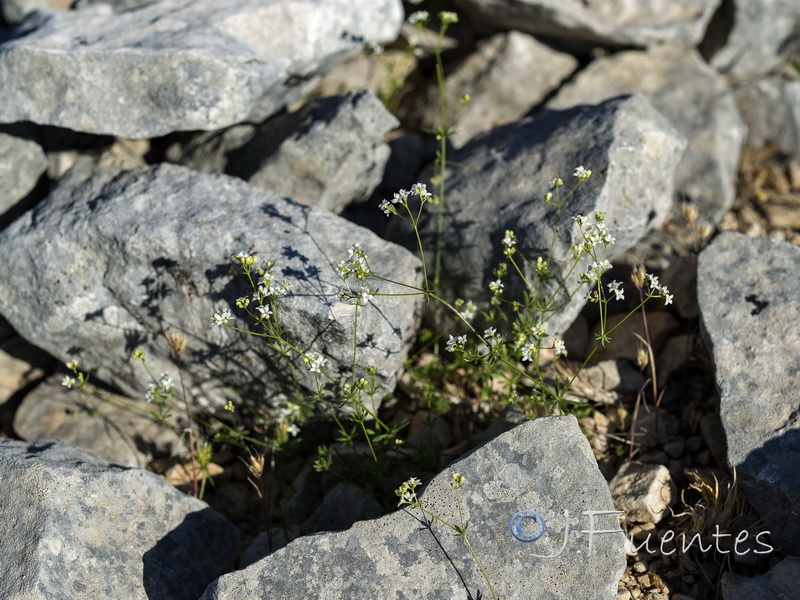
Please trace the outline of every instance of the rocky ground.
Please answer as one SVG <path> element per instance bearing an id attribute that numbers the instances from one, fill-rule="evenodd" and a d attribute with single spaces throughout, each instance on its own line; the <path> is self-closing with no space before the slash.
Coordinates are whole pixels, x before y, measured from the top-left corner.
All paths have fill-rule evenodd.
<path id="1" fill-rule="evenodd" d="M 449 469 L 467 476 L 463 499 L 487 564 L 509 598 L 669 599 L 792 597 L 798 567 L 795 473 L 800 461 L 795 375 L 800 371 L 796 266 L 800 261 L 800 75 L 791 49 L 800 14 L 791 4 L 701 0 L 676 4 L 668 19 L 631 0 L 627 21 L 584 3 L 539 11 L 547 2 L 445 2 L 376 1 L 357 10 L 346 0 L 230 2 L 224 10 L 207 0 L 89 0 L 30 15 L 27 0 L 3 0 L 0 119 L 0 256 L 0 478 L 13 481 L 0 502 L 0 554 L 15 558 L 0 565 L 0 593 L 33 583 L 46 595 L 167 598 L 234 598 L 253 588 L 279 597 L 413 595 L 447 599 L 485 586 L 471 559 L 446 531 L 429 528 L 442 542 L 411 529 L 393 491 L 412 475 L 430 483 L 419 496 L 453 519 Z M 439 112 L 433 47 L 442 46 L 448 115 L 458 123 L 448 145 L 449 170 L 443 296 L 469 298 L 486 310 L 504 231 L 512 228 L 531 257 L 543 253 L 560 217 L 543 201 L 550 179 L 586 164 L 594 173 L 567 208 L 587 215 L 602 209 L 616 238 L 608 280 L 622 281 L 627 299 L 613 306 L 611 324 L 638 303 L 633 271 L 641 265 L 670 288 L 675 303 L 654 302 L 615 331 L 612 344 L 593 354 L 571 389 L 572 410 L 508 405 L 527 392 L 498 371 L 432 351 L 442 316 L 404 297 L 374 297 L 359 321 L 364 366 L 371 365 L 383 422 L 402 423 L 404 447 L 376 472 L 365 444 L 344 445 L 326 420 L 303 421 L 299 436 L 283 418 L 289 373 L 308 394 L 316 378 L 301 355 L 289 366 L 263 351 L 262 341 L 209 325 L 209 318 L 244 292 L 231 264 L 236 252 L 252 252 L 280 263 L 282 323 L 297 344 L 341 373 L 350 369 L 352 305 L 334 301 L 341 282 L 328 275 L 356 240 L 365 246 L 374 269 L 418 285 L 422 278 L 415 237 L 377 209 L 381 200 L 419 180 L 432 184 Z M 572 548 L 564 562 L 526 564 L 524 552 L 509 554 L 506 510 L 547 505 L 545 516 L 616 507 L 631 543 L 652 545 L 623 559 L 621 538 L 603 538 L 593 559 Z M 179 409 L 167 419 L 174 431 L 141 414 L 152 388 L 133 350 L 143 350 L 154 377 L 163 371 L 218 417 L 232 401 L 241 409 L 224 423 L 245 425 L 249 436 L 272 443 L 260 454 L 218 442 L 203 486 L 187 447 L 225 432 L 217 425 L 182 422 Z M 597 307 L 577 298 L 566 301 L 548 327 L 564 338 L 567 358 L 541 355 L 549 378 L 571 377 L 589 356 L 598 327 Z M 460 11 L 445 37 L 402 20 L 416 9 Z M 64 364 L 77 358 L 105 397 L 63 386 Z M 658 540 L 697 534 L 710 551 L 666 552 Z M 31 532 L 45 552 L 41 557 L 10 541 Z M 313 468 L 321 446 L 338 460 L 328 473 Z M 548 250 L 564 257 L 576 238 L 567 230 Z M 769 528 L 774 552 L 758 554 L 757 534 Z M 422 239 L 432 241 L 437 223 L 421 220 Z M 461 581 L 431 556 L 447 553 Z M 112 563 L 121 575 L 112 582 L 101 567 Z M 125 531 L 137 531 L 137 545 L 125 545 Z M 63 564 L 74 555 L 87 573 Z M 68 569 L 64 580 L 40 576 Z M 737 534 L 749 532 L 740 554 Z"/>

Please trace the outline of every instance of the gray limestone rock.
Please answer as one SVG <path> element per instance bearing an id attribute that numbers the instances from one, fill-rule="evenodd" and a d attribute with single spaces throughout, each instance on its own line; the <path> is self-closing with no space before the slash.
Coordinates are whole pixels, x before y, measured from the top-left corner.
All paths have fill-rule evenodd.
<path id="1" fill-rule="evenodd" d="M 795 0 L 724 0 L 719 13 L 709 27 L 708 34 L 700 49 L 713 67 L 722 72 L 740 78 L 759 78 L 775 70 L 781 62 L 792 57 L 800 34 L 800 4 Z"/>
<path id="2" fill-rule="evenodd" d="M 571 55 L 553 50 L 529 35 L 516 31 L 497 34 L 479 43 L 477 49 L 444 78 L 448 112 L 448 121 L 455 124 L 455 133 L 448 139 L 460 147 L 474 135 L 500 125 L 521 119 L 533 107 L 546 97 L 578 67 L 578 61 Z M 417 103 L 423 129 L 433 129 L 440 126 L 438 88 L 434 79 Z M 469 103 L 462 107 L 460 101 L 465 93 L 471 96 Z"/>
<path id="3" fill-rule="evenodd" d="M 224 173 L 242 178 L 254 186 L 270 190 L 304 204 L 322 207 L 338 213 L 349 203 L 367 198 L 381 182 L 385 165 L 390 153 L 389 146 L 382 141 L 385 134 L 398 126 L 399 122 L 370 91 L 362 91 L 313 101 L 293 113 L 276 116 L 257 126 L 242 124 L 222 132 L 194 135 L 189 139 L 172 145 L 167 151 L 167 159 L 202 172 Z"/>
<path id="4" fill-rule="evenodd" d="M 613 511 L 609 491 L 574 415 L 528 421 L 459 459 L 427 485 L 419 497 L 423 505 L 445 521 L 458 523 L 458 510 L 450 473 L 458 472 L 467 479 L 459 493 L 464 520 L 469 522 L 468 537 L 498 596 L 510 599 L 552 599 L 613 600 L 625 565 L 624 537 L 615 514 L 595 515 L 591 526 L 585 511 Z M 289 599 L 340 598 L 392 598 L 441 599 L 490 597 L 489 589 L 462 540 L 438 521 L 426 522 L 419 510 L 406 508 L 376 520 L 356 523 L 348 531 L 302 537 L 246 569 L 221 577 L 207 588 L 203 600 L 221 600 L 254 596 Z M 528 543 L 512 538 L 512 523 L 520 538 L 542 536 Z M 614 530 L 606 534 L 593 533 L 591 550 L 587 530 Z"/>
<path id="5" fill-rule="evenodd" d="M 651 0 L 615 0 L 589 3 L 585 0 L 458 0 L 457 5 L 473 16 L 473 20 L 501 28 L 511 28 L 547 37 L 554 37 L 566 42 L 582 42 L 592 45 L 633 46 L 644 47 L 667 43 L 693 46 L 700 42 L 720 0 L 663 0 L 655 2 Z"/>
<path id="6" fill-rule="evenodd" d="M 169 455 L 174 451 L 180 452 L 182 443 L 178 436 L 168 428 L 155 422 L 146 413 L 153 408 L 143 402 L 121 397 L 119 403 L 100 399 L 85 391 L 74 389 L 70 390 L 61 385 L 61 376 L 53 376 L 26 395 L 14 415 L 13 427 L 16 434 L 24 440 L 57 439 L 82 448 L 116 464 L 132 467 L 143 468 L 157 455 Z"/>
<path id="7" fill-rule="evenodd" d="M 142 470 L 120 467 L 65 443 L 49 440 L 33 443 L 0 439 L 0 554 L 0 596 L 7 598 L 124 598 L 134 600 L 195 600 L 207 584 L 232 566 L 238 537 L 236 528 L 201 501 L 180 493 L 156 475 Z"/>
<path id="8" fill-rule="evenodd" d="M 139 361 L 130 356 L 135 349 L 143 349 L 154 377 L 164 372 L 177 381 L 177 372 L 164 338 L 164 332 L 181 333 L 189 339 L 182 363 L 190 397 L 202 405 L 220 407 L 232 396 L 229 387 L 256 404 L 286 391 L 287 365 L 268 348 L 268 340 L 211 325 L 211 314 L 226 308 L 234 311 L 233 323 L 258 329 L 244 311 L 234 306 L 235 299 L 253 294 L 234 256 L 241 251 L 259 256 L 262 264 L 273 260 L 277 282 L 287 282 L 290 292 L 277 300 L 286 338 L 304 353 L 316 352 L 329 361 L 325 366 L 334 376 L 348 374 L 353 356 L 353 325 L 357 307 L 337 299 L 341 283 L 335 266 L 348 257 L 348 248 L 359 241 L 375 271 L 412 285 L 419 285 L 419 261 L 409 253 L 322 209 L 306 207 L 231 177 L 201 174 L 173 165 L 96 170 L 79 162 L 45 201 L 0 234 L 0 279 L 11 283 L 0 290 L 0 311 L 20 334 L 65 362 L 78 358 L 83 368 L 133 397 L 146 393 L 150 382 Z M 415 330 L 418 298 L 377 296 L 358 312 L 359 369 L 376 366 L 377 403 L 391 389 Z M 315 386 L 307 363 L 292 353 L 299 384 L 307 389 Z M 384 284 L 380 292 L 403 290 Z"/>
<path id="9" fill-rule="evenodd" d="M 781 77 L 769 77 L 755 81 L 739 82 L 734 85 L 734 92 L 738 106 L 748 130 L 746 143 L 749 148 L 756 149 L 772 146 L 778 151 L 796 160 L 800 160 L 800 78 L 788 79 Z"/>
<path id="10" fill-rule="evenodd" d="M 71 12 L 35 13 L 20 26 L 13 39 L 0 46 L 0 81 L 4 90 L 0 105 L 0 123 L 25 120 L 93 133 L 104 133 L 141 140 L 175 131 L 220 129 L 245 120 L 260 121 L 298 99 L 310 86 L 314 79 L 360 49 L 365 42 L 386 42 L 395 39 L 403 19 L 400 0 L 378 0 L 354 5 L 348 0 L 232 0 L 222 3 L 211 0 L 163 0 L 138 10 L 114 14 L 106 4 Z"/>
<path id="11" fill-rule="evenodd" d="M 42 174 L 47 170 L 48 160 L 43 149 L 34 138 L 32 128 L 22 125 L 0 126 L 0 229 L 6 224 L 4 216 L 12 213 L 19 202 L 23 199 L 33 190 Z"/>
<path id="12" fill-rule="evenodd" d="M 583 239 L 573 218 L 578 214 L 590 216 L 598 209 L 607 213 L 607 228 L 616 239 L 606 258 L 613 259 L 663 221 L 672 205 L 674 171 L 686 143 L 642 96 L 625 96 L 594 106 L 583 106 L 565 111 L 551 111 L 504 126 L 478 136 L 457 152 L 447 154 L 448 161 L 465 166 L 448 170 L 442 257 L 442 292 L 448 299 L 464 298 L 486 309 L 490 298 L 489 283 L 494 280 L 493 269 L 504 259 L 501 242 L 507 230 L 514 230 L 519 240 L 517 248 L 535 266 L 538 257 L 546 258 L 557 227 L 551 266 L 564 277 L 573 258 L 571 247 Z M 576 317 L 584 302 L 581 292 L 568 301 L 566 291 L 575 289 L 578 268 L 555 298 L 562 308 L 551 316 L 546 326 L 549 334 L 562 333 Z M 582 165 L 594 174 L 570 196 L 557 219 L 557 209 L 543 200 L 553 177 L 563 177 L 566 191 L 572 188 L 574 168 Z M 427 256 L 432 257 L 437 224 L 435 206 L 424 213 L 421 228 Z M 391 236 L 412 249 L 417 242 L 407 225 L 394 217 Z M 520 278 L 511 273 L 504 280 L 506 298 L 520 297 L 522 292 Z M 534 267 L 522 265 L 529 279 Z"/>
<path id="13" fill-rule="evenodd" d="M 723 600 L 791 600 L 797 597 L 797 583 L 800 576 L 800 558 L 793 556 L 789 556 L 773 567 L 764 575 L 748 578 L 736 575 L 729 572 L 722 575 L 721 582 Z M 762 547 L 757 550 L 764 550 Z"/>
<path id="14" fill-rule="evenodd" d="M 784 242 L 727 232 L 722 234 L 700 254 L 698 268 L 698 297 L 703 335 L 715 365 L 717 386 L 720 393 L 720 415 L 727 439 L 728 464 L 736 469 L 737 478 L 749 502 L 764 520 L 774 539 L 789 553 L 800 553 L 800 522 L 793 513 L 800 502 L 800 480 L 797 467 L 800 462 L 800 418 L 797 407 L 800 400 L 797 376 L 800 371 L 800 309 L 796 273 L 800 258 L 800 249 Z"/>
<path id="15" fill-rule="evenodd" d="M 652 104 L 689 143 L 675 174 L 675 188 L 680 197 L 696 203 L 702 217 L 712 223 L 718 223 L 735 200 L 735 185 L 741 150 L 747 130 L 737 109 L 734 96 L 725 80 L 708 66 L 693 49 L 665 46 L 642 51 L 627 51 L 594 60 L 569 83 L 546 105 L 550 108 L 565 108 L 584 103 L 594 103 L 625 93 L 639 93 L 646 97 Z"/>

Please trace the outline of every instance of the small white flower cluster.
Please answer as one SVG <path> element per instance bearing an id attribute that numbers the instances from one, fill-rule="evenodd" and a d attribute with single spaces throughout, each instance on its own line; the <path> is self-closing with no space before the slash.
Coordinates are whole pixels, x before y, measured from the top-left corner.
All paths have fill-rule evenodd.
<path id="1" fill-rule="evenodd" d="M 505 235 L 502 241 L 503 248 L 503 252 L 505 256 L 510 257 L 516 252 L 515 246 L 517 242 L 517 238 L 514 232 L 510 230 L 506 230 Z"/>
<path id="2" fill-rule="evenodd" d="M 172 378 L 166 373 L 163 372 L 158 382 L 151 382 L 146 397 L 147 402 L 150 403 L 161 399 L 168 396 L 173 390 L 174 386 Z"/>
<path id="3" fill-rule="evenodd" d="M 304 361 L 309 367 L 309 371 L 312 373 L 320 373 L 322 368 L 327 361 L 324 357 L 315 352 L 310 352 L 304 356 Z"/>
<path id="4" fill-rule="evenodd" d="M 68 376 L 64 376 L 61 381 L 61 385 L 69 389 L 78 386 L 78 381 L 74 377 Z"/>
<path id="5" fill-rule="evenodd" d="M 472 301 L 460 299 L 457 299 L 454 304 L 455 308 L 458 309 L 461 315 L 465 321 L 470 321 L 475 318 L 477 311 L 477 307 Z"/>
<path id="6" fill-rule="evenodd" d="M 449 352 L 463 351 L 465 348 L 467 340 L 467 335 L 455 336 L 450 335 L 447 343 L 445 349 Z"/>
<path id="7" fill-rule="evenodd" d="M 275 415 L 277 423 L 285 427 L 286 431 L 291 437 L 296 437 L 300 432 L 300 428 L 294 423 L 300 408 L 296 405 L 288 402 L 287 405 L 280 407 L 275 411 Z"/>
<path id="8" fill-rule="evenodd" d="M 248 269 L 256 264 L 258 260 L 256 257 L 244 252 L 239 252 L 235 257 L 242 265 L 246 269 Z"/>
<path id="9" fill-rule="evenodd" d="M 622 283 L 615 280 L 607 285 L 609 292 L 614 294 L 616 300 L 624 300 L 624 291 L 621 287 Z"/>
<path id="10" fill-rule="evenodd" d="M 489 287 L 490 291 L 492 291 L 494 295 L 500 295 L 503 291 L 504 285 L 500 279 L 498 279 L 489 283 Z"/>
<path id="11" fill-rule="evenodd" d="M 543 339 L 547 337 L 547 333 L 546 326 L 541 322 L 532 326 L 526 337 L 523 333 L 520 349 L 523 361 L 531 361 L 535 355 L 536 349 L 540 347 Z"/>
<path id="12" fill-rule="evenodd" d="M 577 178 L 579 182 L 583 181 L 587 179 L 591 176 L 592 172 L 593 171 L 585 169 L 583 166 L 578 166 L 574 171 L 573 176 Z"/>
<path id="13" fill-rule="evenodd" d="M 400 204 L 408 209 L 408 200 L 410 196 L 414 195 L 418 196 L 423 204 L 431 200 L 433 197 L 431 193 L 427 191 L 426 185 L 421 183 L 417 183 L 412 185 L 409 191 L 402 189 L 398 192 L 394 193 L 391 201 L 383 200 L 378 207 L 384 212 L 387 217 L 393 214 L 397 214 L 396 204 Z"/>
<path id="14" fill-rule="evenodd" d="M 553 348 L 557 357 L 567 357 L 567 352 L 564 341 L 561 339 L 555 339 L 553 344 Z"/>
<path id="15" fill-rule="evenodd" d="M 430 15 L 428 11 L 424 10 L 420 10 L 412 13 L 408 16 L 407 21 L 410 24 L 414 26 L 424 27 L 430 19 Z"/>
<path id="16" fill-rule="evenodd" d="M 672 304 L 673 296 L 669 291 L 667 287 L 660 284 L 658 277 L 651 274 L 646 274 L 645 277 L 648 289 L 647 291 L 648 297 L 663 297 L 665 300 L 665 305 Z"/>
<path id="17" fill-rule="evenodd" d="M 484 340 L 490 351 L 496 350 L 494 349 L 498 347 L 504 338 L 497 331 L 497 329 L 493 327 L 489 327 L 483 332 L 483 336 Z"/>
<path id="18" fill-rule="evenodd" d="M 275 298 L 287 294 L 289 286 L 287 281 L 278 283 L 274 274 L 271 269 L 263 274 L 253 295 L 253 300 L 261 303 L 270 298 Z"/>
<path id="19" fill-rule="evenodd" d="M 415 490 L 422 483 L 417 477 L 412 477 L 402 484 L 395 493 L 400 499 L 398 503 L 398 507 L 402 506 L 405 504 L 415 504 L 418 502 Z"/>
<path id="20" fill-rule="evenodd" d="M 225 308 L 215 312 L 212 316 L 212 325 L 222 326 L 229 324 L 232 317 L 232 314 L 229 308 Z"/>
<path id="21" fill-rule="evenodd" d="M 377 291 L 366 279 L 373 274 L 369 266 L 366 252 L 361 248 L 360 243 L 355 243 L 349 250 L 349 257 L 338 264 L 336 270 L 343 282 L 343 286 L 338 293 L 339 299 L 343 302 L 351 302 L 356 305 L 365 306 L 374 296 Z M 349 281 L 352 277 L 357 281 L 357 286 L 351 286 Z"/>
<path id="22" fill-rule="evenodd" d="M 604 211 L 596 211 L 594 214 L 594 224 L 588 224 L 588 218 L 582 215 L 578 215 L 572 218 L 578 224 L 583 239 L 582 243 L 573 247 L 572 250 L 575 259 L 579 258 L 585 253 L 591 251 L 594 247 L 602 244 L 606 248 L 617 241 L 608 231 L 605 223 L 606 217 Z"/>

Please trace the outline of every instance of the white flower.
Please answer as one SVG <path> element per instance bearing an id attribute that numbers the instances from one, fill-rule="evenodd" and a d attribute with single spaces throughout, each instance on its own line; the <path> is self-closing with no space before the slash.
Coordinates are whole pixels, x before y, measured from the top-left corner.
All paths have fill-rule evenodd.
<path id="1" fill-rule="evenodd" d="M 538 339 L 542 339 L 547 336 L 546 326 L 542 323 L 539 323 L 531 328 L 531 334 Z"/>
<path id="2" fill-rule="evenodd" d="M 167 394 L 171 392 L 174 386 L 172 378 L 166 373 L 162 373 L 158 385 L 159 390 L 165 394 Z"/>
<path id="3" fill-rule="evenodd" d="M 362 301 L 365 303 L 371 300 L 374 296 L 373 290 L 367 285 L 362 285 L 359 289 L 359 295 Z"/>
<path id="4" fill-rule="evenodd" d="M 598 262 L 594 262 L 591 268 L 594 272 L 598 274 L 598 275 L 611 268 L 611 265 L 609 261 L 604 259 Z"/>
<path id="5" fill-rule="evenodd" d="M 509 248 L 514 246 L 516 243 L 516 237 L 513 231 L 507 230 L 506 229 L 505 236 L 502 241 L 502 243 L 504 246 Z"/>
<path id="6" fill-rule="evenodd" d="M 61 385 L 69 389 L 75 387 L 78 383 L 76 379 L 70 376 L 64 376 L 61 381 Z"/>
<path id="7" fill-rule="evenodd" d="M 398 192 L 393 194 L 392 204 L 402 203 L 406 203 L 410 192 L 402 189 Z"/>
<path id="8" fill-rule="evenodd" d="M 560 356 L 567 357 L 567 352 L 564 341 L 560 339 L 556 339 L 554 343 L 554 348 L 556 356 Z"/>
<path id="9" fill-rule="evenodd" d="M 587 219 L 588 218 L 583 215 L 577 215 L 571 218 L 581 227 L 583 227 L 583 225 L 587 223 Z"/>
<path id="10" fill-rule="evenodd" d="M 225 325 L 229 323 L 232 316 L 231 310 L 226 308 L 215 312 L 212 316 L 212 325 L 216 325 L 220 326 Z"/>
<path id="11" fill-rule="evenodd" d="M 502 292 L 504 286 L 501 280 L 499 279 L 496 280 L 489 283 L 489 288 L 493 293 L 498 294 Z"/>
<path id="12" fill-rule="evenodd" d="M 467 335 L 455 336 L 450 335 L 448 341 L 446 345 L 446 350 L 449 352 L 461 351 L 464 349 L 467 339 Z"/>
<path id="13" fill-rule="evenodd" d="M 411 186 L 411 193 L 418 195 L 422 201 L 427 201 L 433 196 L 427 190 L 425 184 L 417 183 Z"/>
<path id="14" fill-rule="evenodd" d="M 624 300 L 624 292 L 621 288 L 622 283 L 615 280 L 607 285 L 610 292 L 614 293 L 616 300 Z"/>
<path id="15" fill-rule="evenodd" d="M 296 437 L 300 432 L 300 428 L 295 424 L 291 424 L 286 429 L 287 433 L 293 437 Z"/>
<path id="16" fill-rule="evenodd" d="M 311 352 L 304 356 L 304 360 L 309 366 L 309 371 L 312 373 L 321 373 L 321 367 L 328 361 L 316 352 Z"/>
<path id="17" fill-rule="evenodd" d="M 271 316 L 273 314 L 269 306 L 265 305 L 261 305 L 257 307 L 256 306 L 256 311 L 260 314 L 262 318 L 267 318 Z"/>
<path id="18" fill-rule="evenodd" d="M 420 10 L 421 11 L 416 11 L 409 15 L 407 21 L 411 24 L 417 26 L 424 26 L 430 18 L 428 11 Z"/>
<path id="19" fill-rule="evenodd" d="M 665 288 L 661 288 L 664 292 L 665 301 L 665 305 L 667 305 L 672 304 L 673 299 L 673 295 L 669 293 L 667 289 Z"/>
<path id="20" fill-rule="evenodd" d="M 536 344 L 533 342 L 528 342 L 522 346 L 521 350 L 522 354 L 522 361 L 531 361 L 534 353 L 536 349 Z"/>
<path id="21" fill-rule="evenodd" d="M 578 166 L 572 175 L 580 180 L 578 181 L 582 181 L 589 178 L 593 172 L 591 170 L 587 170 L 582 166 Z"/>
<path id="22" fill-rule="evenodd" d="M 384 212 L 387 217 L 391 214 L 392 210 L 392 206 L 387 200 L 383 200 L 380 205 L 379 208 Z"/>

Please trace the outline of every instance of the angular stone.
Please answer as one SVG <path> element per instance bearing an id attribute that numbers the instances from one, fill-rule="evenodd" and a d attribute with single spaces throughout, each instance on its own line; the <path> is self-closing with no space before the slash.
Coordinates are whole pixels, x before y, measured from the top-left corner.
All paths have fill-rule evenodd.
<path id="1" fill-rule="evenodd" d="M 15 414 L 13 426 L 16 434 L 24 440 L 57 439 L 74 445 L 99 456 L 111 462 L 125 466 L 143 468 L 157 455 L 167 455 L 182 448 L 182 442 L 176 434 L 165 426 L 154 422 L 146 413 L 153 408 L 140 401 L 122 398 L 118 404 L 98 398 L 85 391 L 75 389 L 69 390 L 60 384 L 61 376 L 53 376 L 26 395 Z"/>
<path id="2" fill-rule="evenodd" d="M 719 13 L 711 24 L 706 38 L 700 48 L 710 64 L 720 72 L 743 78 L 756 78 L 774 71 L 781 62 L 792 57 L 797 45 L 797 33 L 800 28 L 800 5 L 794 0 L 725 0 Z"/>
<path id="3" fill-rule="evenodd" d="M 458 0 L 456 4 L 473 17 L 473 21 L 482 25 L 521 30 L 536 35 L 556 38 L 563 42 L 582 42 L 590 45 L 649 46 L 670 43 L 692 46 L 700 42 L 707 26 L 720 0 L 679 0 L 666 3 L 654 3 L 647 0 L 617 0 L 613 2 L 588 2 L 584 0 Z"/>
<path id="4" fill-rule="evenodd" d="M 31 138 L 33 133 L 32 128 L 18 125 L 0 127 L 0 228 L 7 225 L 8 216 L 12 213 L 15 206 L 33 190 L 42 174 L 47 170 L 48 164 L 47 157 L 38 142 Z"/>
<path id="5" fill-rule="evenodd" d="M 733 94 L 725 80 L 704 62 L 696 51 L 690 48 L 664 46 L 642 51 L 627 51 L 594 60 L 571 81 L 560 89 L 558 94 L 546 105 L 550 108 L 565 108 L 585 103 L 594 103 L 626 93 L 642 93 L 687 141 L 688 145 L 675 174 L 675 190 L 680 197 L 696 204 L 703 219 L 717 224 L 734 202 L 736 176 L 746 129 L 737 108 Z"/>
<path id="6" fill-rule="evenodd" d="M 141 470 L 120 467 L 70 445 L 50 440 L 33 443 L 0 439 L 0 551 L 5 560 L 0 561 L 0 596 L 7 598 L 128 598 L 132 600 L 175 599 L 196 600 L 208 583 L 232 566 L 238 537 L 236 528 L 201 501 L 180 493 L 154 474 Z"/>
<path id="7" fill-rule="evenodd" d="M 270 190 L 304 204 L 326 208 L 338 213 L 349 203 L 367 198 L 380 183 L 390 151 L 388 145 L 382 141 L 385 134 L 398 126 L 399 122 L 371 92 L 362 91 L 316 100 L 293 113 L 272 118 L 258 126 L 243 124 L 221 132 L 195 135 L 167 149 L 167 159 L 206 173 L 224 173 L 242 178 L 254 186 Z"/>
<path id="8" fill-rule="evenodd" d="M 800 370 L 800 295 L 796 275 L 800 249 L 784 242 L 725 232 L 700 254 L 698 268 L 698 297 L 701 316 L 701 331 L 715 365 L 716 381 L 720 396 L 720 415 L 727 438 L 728 465 L 736 468 L 737 478 L 749 502 L 765 521 L 773 539 L 787 552 L 800 553 L 800 522 L 793 513 L 800 502 L 800 480 L 797 469 L 800 459 L 800 389 L 796 383 Z"/>
<path id="9" fill-rule="evenodd" d="M 631 461 L 624 464 L 609 483 L 609 487 L 617 509 L 624 511 L 626 519 L 631 522 L 644 523 L 657 523 L 667 515 L 675 494 L 669 471 L 666 466 L 660 465 L 645 464 L 637 461 Z"/>
<path id="10" fill-rule="evenodd" d="M 519 251 L 535 265 L 537 257 L 547 258 L 556 227 L 559 233 L 553 245 L 552 267 L 564 277 L 573 257 L 571 246 L 584 241 L 572 217 L 578 214 L 591 216 L 597 209 L 607 212 L 607 228 L 616 239 L 616 245 L 610 246 L 607 258 L 613 259 L 665 219 L 672 202 L 674 168 L 686 143 L 641 96 L 626 96 L 594 106 L 583 106 L 565 111 L 551 111 L 480 134 L 459 151 L 448 154 L 448 161 L 466 166 L 448 171 L 442 247 L 442 292 L 446 298 L 462 298 L 473 301 L 481 308 L 488 306 L 493 270 L 504 259 L 501 242 L 507 229 L 516 231 Z M 594 174 L 568 198 L 557 221 L 557 209 L 543 200 L 552 179 L 560 176 L 569 184 L 574 169 L 581 164 Z M 576 286 L 577 268 L 556 300 L 565 305 L 546 322 L 549 334 L 563 333 L 584 305 L 582 293 L 568 300 L 565 291 Z M 424 212 L 420 225 L 427 256 L 432 258 L 437 224 L 435 207 Z M 395 217 L 391 236 L 413 249 L 417 241 L 407 225 Z M 505 298 L 520 297 L 522 283 L 511 273 L 505 280 Z M 533 268 L 523 265 L 529 279 Z"/>
<path id="11" fill-rule="evenodd" d="M 636 394 L 642 383 L 642 375 L 626 360 L 609 360 L 602 360 L 597 364 L 585 368 L 580 371 L 570 387 L 568 397 L 579 401 L 583 398 L 602 404 L 614 404 L 619 401 L 621 397 Z"/>
<path id="12" fill-rule="evenodd" d="M 612 600 L 625 565 L 624 534 L 593 535 L 591 554 L 588 534 L 578 532 L 591 528 L 583 511 L 612 510 L 608 488 L 573 415 L 528 421 L 456 461 L 444 472 L 433 478 L 420 495 L 421 504 L 446 521 L 458 523 L 458 508 L 449 473 L 458 472 L 467 479 L 459 494 L 464 521 L 469 520 L 468 537 L 498 595 L 509 599 L 536 598 L 540 600 L 571 598 Z M 251 595 L 289 599 L 324 598 L 374 598 L 407 597 L 430 599 L 490 596 L 490 592 L 464 542 L 436 520 L 428 528 L 418 510 L 403 509 L 374 521 L 358 522 L 346 531 L 299 538 L 283 549 L 241 571 L 221 577 L 207 588 L 204 600 L 220 600 Z M 510 533 L 510 520 L 521 510 L 537 511 L 547 527 L 541 538 L 529 544 L 515 540 Z M 593 530 L 618 528 L 615 515 L 594 516 Z M 541 521 L 534 521 L 530 518 L 515 522 L 523 533 L 530 535 L 541 530 Z M 565 532 L 564 511 L 568 511 L 569 533 Z M 554 558 L 536 558 L 556 554 L 563 547 L 563 554 Z"/>
<path id="13" fill-rule="evenodd" d="M 0 122 L 30 121 L 82 131 L 138 139 L 154 137 L 174 131 L 219 129 L 247 120 L 260 121 L 300 98 L 316 77 L 361 49 L 364 43 L 394 41 L 403 19 L 400 0 L 376 0 L 356 6 L 347 0 L 230 0 L 222 4 L 213 0 L 163 0 L 140 9 L 116 14 L 104 4 L 78 11 L 35 13 L 2 48 L 0 79 L 4 92 L 0 100 Z"/>
<path id="14" fill-rule="evenodd" d="M 793 556 L 787 556 L 763 575 L 749 578 L 740 576 L 730 572 L 723 573 L 721 580 L 723 600 L 790 600 L 797 596 L 797 582 L 800 577 L 800 558 Z M 754 548 L 763 553 L 767 549 L 763 547 Z"/>
<path id="15" fill-rule="evenodd" d="M 64 362 L 77 358 L 94 376 L 135 397 L 147 392 L 149 381 L 139 361 L 130 357 L 134 349 L 143 349 L 154 377 L 166 372 L 177 382 L 177 373 L 163 334 L 179 332 L 189 338 L 182 365 L 190 399 L 219 408 L 229 399 L 239 402 L 227 388 L 258 403 L 285 390 L 288 366 L 270 351 L 264 339 L 211 325 L 212 313 L 230 307 L 236 324 L 250 326 L 253 320 L 234 306 L 235 298 L 253 294 L 233 255 L 247 251 L 275 264 L 276 279 L 289 283 L 289 293 L 277 300 L 286 337 L 303 352 L 318 352 L 329 361 L 326 366 L 335 377 L 349 371 L 352 362 L 355 307 L 337 299 L 340 282 L 334 269 L 357 241 L 367 253 L 373 270 L 418 287 L 420 263 L 411 254 L 324 210 L 300 205 L 231 177 L 200 174 L 175 165 L 92 171 L 81 162 L 61 182 L 48 199 L 0 234 L 0 279 L 14 284 L 0 288 L 0 311 L 21 334 Z M 376 366 L 377 402 L 391 389 L 414 332 L 419 300 L 405 296 L 377 296 L 358 312 L 359 367 Z M 307 364 L 292 352 L 300 386 L 316 388 Z M 401 291 L 385 283 L 381 292 Z"/>
<path id="16" fill-rule="evenodd" d="M 733 88 L 738 106 L 748 130 L 746 143 L 749 148 L 758 150 L 771 145 L 778 151 L 796 160 L 800 160 L 800 79 L 787 80 L 781 77 L 770 77 L 754 81 L 737 82 Z"/>
<path id="17" fill-rule="evenodd" d="M 449 123 L 455 123 L 455 133 L 447 139 L 460 147 L 474 135 L 500 125 L 521 119 L 534 106 L 543 100 L 578 67 L 578 61 L 571 55 L 553 50 L 529 35 L 516 31 L 497 34 L 479 43 L 475 51 L 445 77 L 445 91 Z M 428 92 L 416 103 L 421 111 L 421 129 L 434 129 L 440 126 L 438 88 L 434 80 L 427 86 Z M 466 92 L 472 96 L 468 104 L 462 107 L 460 100 Z"/>

